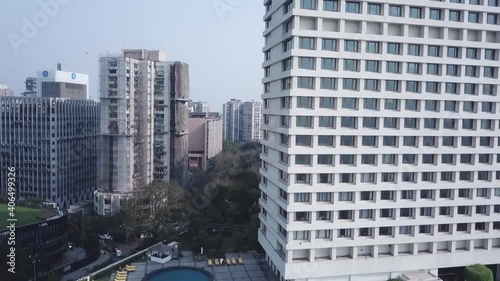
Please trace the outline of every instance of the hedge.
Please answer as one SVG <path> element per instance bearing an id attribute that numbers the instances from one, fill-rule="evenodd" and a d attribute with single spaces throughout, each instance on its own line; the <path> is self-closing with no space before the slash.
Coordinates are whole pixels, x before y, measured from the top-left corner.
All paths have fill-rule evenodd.
<path id="1" fill-rule="evenodd" d="M 467 281 L 493 281 L 493 272 L 487 267 L 483 265 L 479 264 L 474 264 L 476 265 L 471 265 L 466 267 L 465 270 L 465 276 Z"/>

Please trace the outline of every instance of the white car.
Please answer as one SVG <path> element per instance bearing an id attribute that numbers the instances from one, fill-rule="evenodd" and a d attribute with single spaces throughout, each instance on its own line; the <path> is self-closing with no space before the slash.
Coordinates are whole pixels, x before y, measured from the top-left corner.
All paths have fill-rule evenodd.
<path id="1" fill-rule="evenodd" d="M 109 234 L 108 232 L 107 234 L 105 234 L 99 235 L 100 239 L 107 240 L 112 240 L 112 238 Z"/>
<path id="2" fill-rule="evenodd" d="M 122 255 L 122 251 L 120 249 L 116 248 L 115 249 L 115 253 L 117 257 L 120 257 Z"/>

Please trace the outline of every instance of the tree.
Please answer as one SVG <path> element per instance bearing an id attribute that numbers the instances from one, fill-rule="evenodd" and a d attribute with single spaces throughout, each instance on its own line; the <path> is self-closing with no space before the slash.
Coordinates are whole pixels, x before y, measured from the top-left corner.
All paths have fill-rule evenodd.
<path id="1" fill-rule="evenodd" d="M 493 281 L 493 272 L 487 267 L 483 265 L 479 264 L 474 264 L 476 265 L 471 265 L 466 267 L 465 270 L 465 276 L 467 281 Z"/>

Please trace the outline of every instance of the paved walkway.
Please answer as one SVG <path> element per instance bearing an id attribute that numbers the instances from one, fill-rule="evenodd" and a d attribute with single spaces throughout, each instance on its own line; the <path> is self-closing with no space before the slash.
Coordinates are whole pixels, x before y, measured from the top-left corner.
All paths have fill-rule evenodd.
<path id="1" fill-rule="evenodd" d="M 98 265 L 102 264 L 109 260 L 111 257 L 112 259 L 112 254 L 103 251 L 98 259 L 92 263 L 75 271 L 68 274 L 64 276 L 61 280 L 62 281 L 76 280 L 85 276 L 92 272 L 94 267 Z"/>
<path id="2" fill-rule="evenodd" d="M 177 260 L 173 260 L 162 265 L 151 261 L 132 264 L 136 266 L 136 271 L 128 274 L 127 281 L 141 281 L 145 275 L 157 269 L 175 266 L 192 266 L 205 269 L 213 274 L 215 278 L 215 281 L 278 281 L 274 276 L 267 276 L 261 269 L 255 256 L 251 253 L 243 253 L 239 254 L 233 253 L 226 254 L 226 258 L 242 257 L 244 261 L 244 265 L 217 266 L 209 267 L 206 260 L 202 261 L 198 261 L 193 257 L 192 252 L 187 251 L 183 251 L 183 257 Z M 115 274 L 112 274 L 110 281 L 114 280 Z"/>

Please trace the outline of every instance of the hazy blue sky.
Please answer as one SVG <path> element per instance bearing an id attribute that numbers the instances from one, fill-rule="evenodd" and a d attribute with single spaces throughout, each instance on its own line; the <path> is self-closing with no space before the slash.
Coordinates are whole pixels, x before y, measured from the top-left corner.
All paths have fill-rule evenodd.
<path id="1" fill-rule="evenodd" d="M 261 80 L 263 13 L 262 1 L 250 0 L 186 0 L 182 1 L 164 0 L 15 0 L 3 2 L 0 12 L 0 82 L 8 85 L 18 93 L 24 90 L 24 81 L 26 77 L 35 75 L 37 70 L 55 69 L 57 62 L 61 62 L 64 70 L 90 74 L 92 97 L 98 96 L 98 57 L 106 53 L 119 54 L 122 48 L 162 49 L 166 52 L 169 60 L 178 60 L 190 63 L 191 85 L 191 99 L 208 101 L 215 110 L 220 110 L 222 103 L 231 98 L 238 98 L 246 100 L 259 99 L 262 91 Z M 58 9 L 44 9 L 40 3 L 57 3 Z M 35 25 L 35 31 L 25 28 L 27 21 Z"/>

